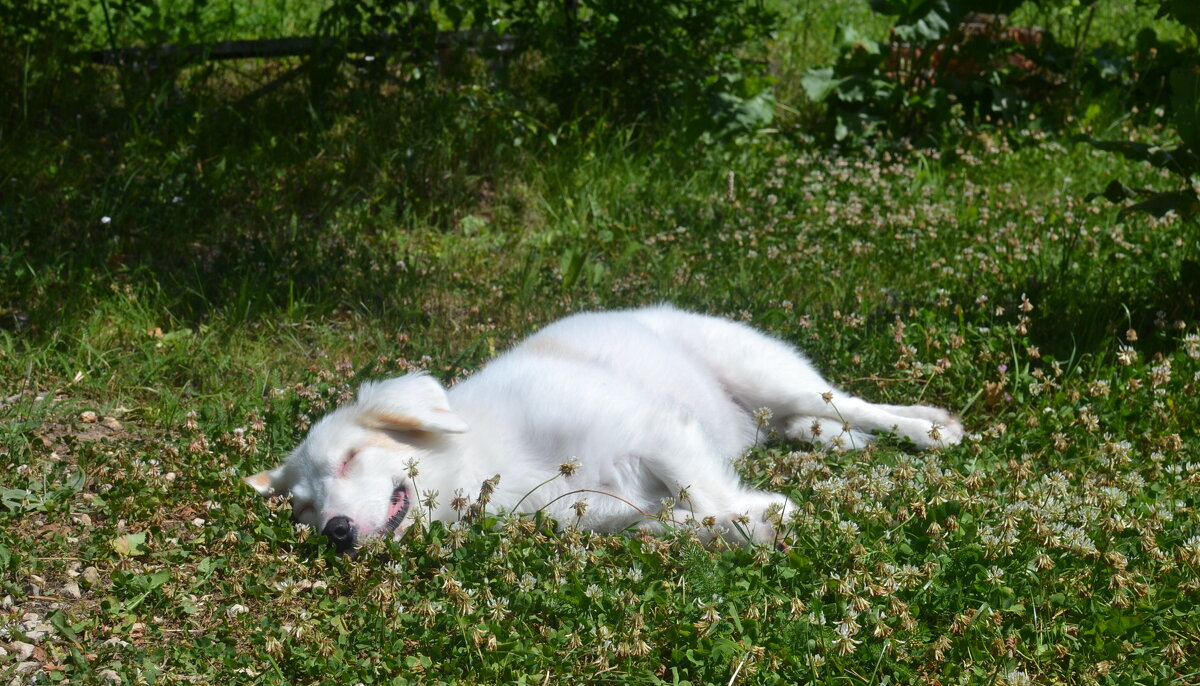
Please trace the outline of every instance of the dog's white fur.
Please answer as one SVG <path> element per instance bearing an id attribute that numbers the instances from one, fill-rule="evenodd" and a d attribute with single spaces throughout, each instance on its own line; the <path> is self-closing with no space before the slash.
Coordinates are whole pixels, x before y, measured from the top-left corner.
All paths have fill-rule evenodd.
<path id="1" fill-rule="evenodd" d="M 767 432 L 754 419 L 759 408 L 770 409 L 769 428 L 794 439 L 861 449 L 877 431 L 893 432 L 924 448 L 959 443 L 962 425 L 946 411 L 933 407 L 872 404 L 834 389 L 796 349 L 744 325 L 663 306 L 635 310 L 577 314 L 548 326 L 448 391 L 428 375 L 414 374 L 362 385 L 356 400 L 323 418 L 281 466 L 245 479 L 263 495 L 291 493 L 296 520 L 328 533 L 333 519 L 350 525 L 347 551 L 373 534 L 401 535 L 416 510 L 448 524 L 462 517 L 451 505 L 456 492 L 473 498 L 486 478 L 502 475 L 489 509 L 530 512 L 545 508 L 557 521 L 605 532 L 662 525 L 646 515 L 660 511 L 664 498 L 675 499 L 675 522 L 710 520 L 729 540 L 769 542 L 777 535 L 771 521 L 795 507 L 786 496 L 744 487 L 730 464 Z M 564 461 L 580 465 L 574 475 L 553 479 Z M 438 494 L 432 509 L 422 504 L 427 491 Z M 586 499 L 586 510 L 580 518 L 572 505 Z M 420 473 L 413 479 L 407 475 L 414 459 Z"/>

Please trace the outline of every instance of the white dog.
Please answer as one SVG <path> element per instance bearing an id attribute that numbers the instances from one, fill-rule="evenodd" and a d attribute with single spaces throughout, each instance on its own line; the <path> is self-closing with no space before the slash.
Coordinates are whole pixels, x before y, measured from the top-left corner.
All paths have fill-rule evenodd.
<path id="1" fill-rule="evenodd" d="M 943 409 L 873 404 L 834 390 L 802 355 L 790 346 L 741 324 L 661 306 L 627 311 L 577 314 L 550 325 L 448 391 L 426 374 L 413 374 L 361 386 L 356 401 L 325 416 L 283 464 L 245 479 L 262 495 L 291 493 L 295 519 L 324 533 L 341 552 L 352 552 L 368 536 L 402 534 L 416 512 L 448 524 L 462 517 L 462 496 L 476 494 L 485 478 L 502 476 L 490 502 L 493 510 L 546 511 L 558 521 L 604 532 L 663 525 L 652 515 L 674 500 L 673 522 L 704 521 L 731 541 L 773 541 L 776 522 L 795 506 L 783 495 L 750 489 L 741 484 L 731 464 L 765 432 L 759 422 L 793 439 L 861 448 L 879 431 L 893 432 L 924 448 L 960 442 L 962 425 Z M 571 475 L 553 478 L 567 461 L 579 465 Z"/>

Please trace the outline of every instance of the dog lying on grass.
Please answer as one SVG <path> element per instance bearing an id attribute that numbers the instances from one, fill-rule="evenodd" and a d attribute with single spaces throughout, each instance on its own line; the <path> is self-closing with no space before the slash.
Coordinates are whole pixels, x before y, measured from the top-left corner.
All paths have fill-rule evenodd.
<path id="1" fill-rule="evenodd" d="M 490 501 L 493 510 L 531 512 L 543 509 L 558 521 L 601 532 L 618 532 L 634 527 L 660 529 L 664 523 L 650 515 L 674 499 L 673 522 L 706 521 L 706 530 L 738 543 L 775 541 L 775 524 L 796 506 L 784 495 L 746 488 L 731 464 L 770 429 L 796 440 L 861 448 L 879 431 L 893 432 L 924 448 L 959 443 L 962 425 L 946 411 L 934 407 L 873 404 L 833 389 L 797 350 L 746 325 L 663 306 L 633 310 L 577 314 L 548 326 L 448 391 L 425 373 L 363 384 L 355 401 L 322 418 L 281 466 L 245 478 L 261 495 L 291 494 L 295 520 L 321 531 L 340 552 L 352 553 L 369 536 L 400 536 L 416 514 L 449 523 L 461 518 L 463 495 L 475 494 L 486 478 L 501 475 Z"/>

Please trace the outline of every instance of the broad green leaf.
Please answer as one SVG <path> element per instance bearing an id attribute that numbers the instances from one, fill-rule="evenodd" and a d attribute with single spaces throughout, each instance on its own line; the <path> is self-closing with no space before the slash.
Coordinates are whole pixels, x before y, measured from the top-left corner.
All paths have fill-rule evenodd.
<path id="1" fill-rule="evenodd" d="M 117 554 L 123 556 L 136 556 L 145 554 L 144 546 L 147 536 L 145 532 L 138 532 L 116 537 L 110 540 L 110 545 Z"/>
<path id="2" fill-rule="evenodd" d="M 1170 16 L 1193 31 L 1200 38 L 1200 4 L 1193 0 L 1162 0 L 1158 13 L 1158 17 Z"/>
<path id="3" fill-rule="evenodd" d="M 842 84 L 846 79 L 835 78 L 833 67 L 810 68 L 801 79 L 801 84 L 807 96 L 814 102 L 822 102 Z"/>
<path id="4" fill-rule="evenodd" d="M 40 498 L 35 499 L 33 494 L 29 491 L 24 489 L 17 489 L 0 487 L 0 507 L 15 512 L 40 509 L 42 505 Z"/>
<path id="5" fill-rule="evenodd" d="M 1138 195 L 1134 190 L 1124 185 L 1121 181 L 1114 179 L 1106 186 L 1105 191 L 1089 193 L 1085 198 L 1085 202 L 1090 202 L 1098 197 L 1103 197 L 1113 203 L 1121 203 L 1127 200 L 1137 199 Z"/>
<path id="6" fill-rule="evenodd" d="M 1200 202 L 1195 191 L 1189 190 L 1156 193 L 1147 199 L 1126 208 L 1119 213 L 1123 217 L 1135 212 L 1143 212 L 1151 214 L 1156 217 L 1162 217 L 1169 212 L 1173 212 L 1183 218 L 1189 219 L 1200 214 Z"/>

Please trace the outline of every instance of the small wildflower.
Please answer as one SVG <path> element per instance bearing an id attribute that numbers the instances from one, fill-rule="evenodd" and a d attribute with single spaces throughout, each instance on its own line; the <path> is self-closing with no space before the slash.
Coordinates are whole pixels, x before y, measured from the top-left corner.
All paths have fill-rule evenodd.
<path id="1" fill-rule="evenodd" d="M 1169 359 L 1164 359 L 1161 364 L 1152 367 L 1150 375 L 1151 388 L 1155 388 L 1168 383 L 1171 379 L 1171 375 L 1172 367 Z"/>
<path id="2" fill-rule="evenodd" d="M 438 490 L 427 490 L 423 492 L 423 496 L 421 502 L 423 506 L 430 510 L 436 509 L 438 502 L 437 498 L 438 494 Z"/>
<path id="3" fill-rule="evenodd" d="M 1192 536 L 1177 549 L 1179 556 L 1183 562 L 1195 567 L 1200 568 L 1200 536 Z"/>
<path id="4" fill-rule="evenodd" d="M 565 477 L 570 477 L 578 470 L 581 465 L 576 458 L 573 457 L 559 465 L 559 473 Z"/>
<path id="5" fill-rule="evenodd" d="M 701 619 L 706 622 L 713 623 L 720 621 L 721 617 L 720 613 L 717 610 L 715 604 L 709 603 L 705 603 L 702 607 L 702 612 Z"/>
<path id="6" fill-rule="evenodd" d="M 1034 682 L 1025 672 L 1018 670 L 1012 670 L 1006 675 L 1004 681 L 1009 686 L 1031 686 Z"/>
<path id="7" fill-rule="evenodd" d="M 991 568 L 987 570 L 986 577 L 988 582 L 994 585 L 998 586 L 1002 585 L 1005 574 L 1004 570 L 993 565 Z"/>
<path id="8" fill-rule="evenodd" d="M 1121 344 L 1117 354 L 1117 360 L 1120 365 L 1125 366 L 1130 366 L 1137 360 L 1137 353 L 1131 346 Z"/>
<path id="9" fill-rule="evenodd" d="M 791 597 L 789 604 L 789 611 L 792 619 L 794 620 L 800 617 L 807 609 L 805 603 L 800 599 L 796 597 Z"/>
<path id="10" fill-rule="evenodd" d="M 945 654 L 952 646 L 952 641 L 948 636 L 943 634 L 936 639 L 932 646 L 934 659 L 939 662 L 945 660 Z"/>
<path id="11" fill-rule="evenodd" d="M 1182 665 L 1186 658 L 1186 654 L 1173 636 L 1162 651 L 1164 657 L 1173 664 L 1177 666 Z"/>
<path id="12" fill-rule="evenodd" d="M 769 424 L 773 416 L 772 410 L 767 407 L 762 407 L 754 412 L 754 417 L 756 424 L 759 428 L 766 428 Z"/>
<path id="13" fill-rule="evenodd" d="M 1200 360 L 1200 334 L 1190 333 L 1184 336 L 1183 342 L 1185 351 L 1188 357 L 1193 360 Z"/>
<path id="14" fill-rule="evenodd" d="M 522 591 L 529 592 L 536 586 L 536 578 L 529 573 L 523 574 L 518 583 L 518 588 Z"/>
<path id="15" fill-rule="evenodd" d="M 855 522 L 844 520 L 840 520 L 837 525 L 836 528 L 839 533 L 849 538 L 856 538 L 860 532 L 859 526 Z"/>
<path id="16" fill-rule="evenodd" d="M 847 636 L 840 636 L 832 642 L 839 655 L 847 655 L 855 652 L 857 645 L 862 642 Z"/>

